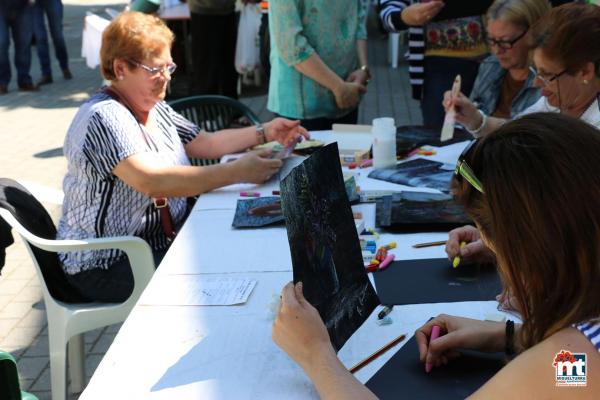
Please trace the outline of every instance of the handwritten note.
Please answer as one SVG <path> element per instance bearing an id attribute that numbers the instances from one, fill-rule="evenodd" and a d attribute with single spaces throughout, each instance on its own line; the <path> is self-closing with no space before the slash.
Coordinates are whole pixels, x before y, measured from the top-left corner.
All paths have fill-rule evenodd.
<path id="1" fill-rule="evenodd" d="M 237 278 L 209 277 L 198 275 L 172 275 L 163 277 L 158 285 L 151 286 L 141 300 L 140 305 L 197 305 L 206 306 L 229 305 L 241 304 L 245 303 L 252 292 L 257 282 L 257 280 Z"/>

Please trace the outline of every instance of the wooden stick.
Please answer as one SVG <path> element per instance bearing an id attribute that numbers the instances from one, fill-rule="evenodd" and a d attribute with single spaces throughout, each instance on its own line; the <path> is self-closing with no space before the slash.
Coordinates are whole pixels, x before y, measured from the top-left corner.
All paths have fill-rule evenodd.
<path id="1" fill-rule="evenodd" d="M 416 244 L 411 247 L 416 248 L 420 248 L 438 246 L 447 244 L 446 243 L 445 239 L 441 241 L 429 242 Z"/>
<path id="2" fill-rule="evenodd" d="M 366 358 L 358 363 L 349 370 L 353 374 L 355 373 L 368 364 L 380 356 L 393 347 L 401 342 L 407 337 L 404 333 L 398 337 L 382 347 Z"/>

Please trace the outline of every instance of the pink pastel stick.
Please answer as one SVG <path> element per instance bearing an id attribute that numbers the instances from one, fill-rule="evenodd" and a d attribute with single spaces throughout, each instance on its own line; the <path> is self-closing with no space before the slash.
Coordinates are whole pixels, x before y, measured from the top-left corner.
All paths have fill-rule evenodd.
<path id="1" fill-rule="evenodd" d="M 429 342 L 430 344 L 440 336 L 440 326 L 434 325 L 432 329 Z M 430 362 L 425 364 L 425 369 L 426 373 L 428 373 L 432 370 L 433 366 Z"/>
<path id="2" fill-rule="evenodd" d="M 395 255 L 393 254 L 388 254 L 386 258 L 379 264 L 378 269 L 380 271 L 386 269 L 392 262 L 395 258 Z"/>

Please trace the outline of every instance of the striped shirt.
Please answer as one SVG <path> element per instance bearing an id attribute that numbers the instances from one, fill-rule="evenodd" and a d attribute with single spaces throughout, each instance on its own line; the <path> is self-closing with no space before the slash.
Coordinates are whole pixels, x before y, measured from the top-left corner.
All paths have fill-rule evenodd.
<path id="1" fill-rule="evenodd" d="M 413 4 L 421 2 L 418 0 L 379 0 L 379 17 L 385 29 L 390 32 L 396 32 L 408 30 L 408 40 L 409 50 L 408 54 L 409 72 L 410 81 L 412 89 L 412 97 L 417 100 L 421 100 L 421 92 L 425 77 L 424 66 L 424 61 L 426 45 L 426 39 L 423 26 L 407 26 L 403 21 L 401 17 L 402 11 L 407 7 Z M 447 0 L 444 7 L 437 16 L 432 19 L 437 22 L 465 17 L 479 16 L 483 15 L 493 0 L 482 0 L 477 2 L 470 0 Z"/>
<path id="2" fill-rule="evenodd" d="M 575 324 L 574 327 L 580 331 L 592 344 L 600 353 L 600 320 L 591 320 L 586 322 Z"/>
<path id="3" fill-rule="evenodd" d="M 159 130 L 152 132 L 144 128 L 127 108 L 103 92 L 98 92 L 80 107 L 70 126 L 64 142 L 64 151 L 68 164 L 68 170 L 63 182 L 65 198 L 57 235 L 57 239 L 81 239 L 132 235 L 140 237 L 147 241 L 154 251 L 168 248 L 168 241 L 161 227 L 159 211 L 154 206 L 151 198 L 137 191 L 114 175 L 112 171 L 119 162 L 132 155 L 147 152 L 155 153 L 162 165 L 190 165 L 184 146 L 196 137 L 199 131 L 198 127 L 175 112 L 164 102 L 159 102 L 151 111 L 151 116 L 157 123 Z M 58 254 L 66 273 L 72 274 L 95 268 L 107 268 L 125 255 L 119 250 L 92 250 Z M 175 226 L 182 224 L 186 209 L 186 198 L 169 198 L 170 209 Z"/>

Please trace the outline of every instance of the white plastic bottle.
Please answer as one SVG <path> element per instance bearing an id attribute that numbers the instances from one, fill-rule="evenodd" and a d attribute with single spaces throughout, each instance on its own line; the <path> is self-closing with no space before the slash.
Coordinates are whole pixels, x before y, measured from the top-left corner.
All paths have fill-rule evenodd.
<path id="1" fill-rule="evenodd" d="M 373 140 L 373 166 L 376 168 L 384 168 L 396 165 L 396 130 L 393 118 L 377 118 L 373 120 L 372 128 Z"/>

